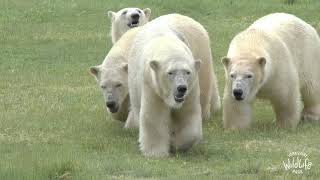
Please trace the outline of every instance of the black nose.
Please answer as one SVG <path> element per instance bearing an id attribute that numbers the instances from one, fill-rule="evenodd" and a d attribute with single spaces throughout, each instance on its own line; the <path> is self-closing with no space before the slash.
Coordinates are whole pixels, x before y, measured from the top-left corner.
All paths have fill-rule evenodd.
<path id="1" fill-rule="evenodd" d="M 138 14 L 133 14 L 132 13 L 131 18 L 136 20 L 139 19 L 140 15 Z"/>
<path id="2" fill-rule="evenodd" d="M 237 97 L 242 97 L 243 93 L 244 92 L 240 89 L 234 89 L 233 92 L 234 96 Z"/>
<path id="3" fill-rule="evenodd" d="M 115 108 L 116 104 L 115 101 L 107 101 L 106 104 L 107 107 L 111 109 Z"/>
<path id="4" fill-rule="evenodd" d="M 187 87 L 184 85 L 180 85 L 177 87 L 177 91 L 180 93 L 185 93 L 187 91 Z"/>

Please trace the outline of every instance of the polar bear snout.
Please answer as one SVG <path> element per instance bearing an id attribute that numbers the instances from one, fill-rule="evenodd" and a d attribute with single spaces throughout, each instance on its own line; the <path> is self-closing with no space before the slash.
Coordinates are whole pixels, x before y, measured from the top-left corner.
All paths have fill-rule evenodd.
<path id="1" fill-rule="evenodd" d="M 112 95 L 108 95 L 106 102 L 106 106 L 111 113 L 115 113 L 118 112 L 119 106 L 118 104 Z"/>
<path id="2" fill-rule="evenodd" d="M 248 81 L 244 80 L 237 80 L 233 82 L 232 93 L 233 97 L 238 101 L 242 101 L 246 99 L 249 93 L 249 91 L 250 83 Z"/>
<path id="3" fill-rule="evenodd" d="M 250 74 L 250 78 L 244 73 L 237 73 L 239 74 L 232 73 L 231 78 L 232 86 L 231 93 L 234 99 L 238 101 L 242 101 L 244 100 L 249 101 L 251 98 L 251 96 L 255 96 L 251 93 L 254 92 L 251 87 L 253 86 L 253 81 L 251 76 L 254 76 Z"/>
<path id="4" fill-rule="evenodd" d="M 106 104 L 107 109 L 108 108 L 111 113 L 116 113 L 118 111 L 119 107 L 115 101 L 107 101 Z"/>
<path id="5" fill-rule="evenodd" d="M 140 14 L 138 13 L 132 13 L 129 17 L 129 23 L 127 24 L 129 28 L 130 27 L 131 28 L 139 26 L 140 18 Z"/>
<path id="6" fill-rule="evenodd" d="M 189 81 L 190 77 L 189 78 L 190 71 L 188 70 L 176 70 L 170 73 L 173 73 L 174 79 L 174 87 L 173 85 L 174 93 L 174 98 L 175 102 L 179 103 L 183 102 L 186 96 L 187 96 L 188 86 Z"/>
<path id="7" fill-rule="evenodd" d="M 132 14 L 131 13 L 130 19 L 131 17 L 131 21 L 128 25 L 130 28 L 135 27 L 137 27 L 139 24 L 140 15 L 136 13 Z"/>
<path id="8" fill-rule="evenodd" d="M 177 88 L 178 93 L 180 93 L 184 95 L 187 90 L 187 86 L 185 85 L 179 85 Z"/>
<path id="9" fill-rule="evenodd" d="M 233 94 L 236 100 L 240 101 L 244 99 L 243 96 L 243 90 L 241 89 L 234 89 L 233 92 Z"/>
<path id="10" fill-rule="evenodd" d="M 184 101 L 184 98 L 186 94 L 187 90 L 187 86 L 185 85 L 180 85 L 178 86 L 177 87 L 177 88 L 174 94 L 174 98 L 176 102 L 180 103 Z"/>
<path id="11" fill-rule="evenodd" d="M 140 17 L 140 15 L 136 13 L 135 13 L 131 15 L 132 20 L 137 20 L 138 21 Z"/>

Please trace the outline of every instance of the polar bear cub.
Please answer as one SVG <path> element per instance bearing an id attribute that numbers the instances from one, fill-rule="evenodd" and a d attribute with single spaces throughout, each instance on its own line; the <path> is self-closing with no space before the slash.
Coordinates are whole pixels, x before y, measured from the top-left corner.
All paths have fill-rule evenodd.
<path id="1" fill-rule="evenodd" d="M 139 29 L 140 28 L 134 28 L 125 33 L 113 46 L 108 53 L 101 65 L 94 66 L 90 67 L 90 72 L 95 78 L 102 92 L 107 110 L 111 114 L 112 118 L 124 122 L 126 121 L 129 111 L 129 105 L 130 105 L 128 89 L 128 53 L 133 41 L 134 37 Z"/>
<path id="2" fill-rule="evenodd" d="M 283 13 L 276 13 L 265 16 L 259 19 L 255 22 L 247 29 L 236 36 L 230 44 L 227 56 L 222 59 L 225 69 L 226 83 L 223 101 L 223 117 L 224 127 L 234 129 L 248 127 L 251 120 L 252 112 L 252 104 L 256 97 L 270 100 L 275 112 L 277 122 L 280 127 L 291 128 L 295 128 L 299 122 L 301 116 L 302 100 L 304 105 L 302 115 L 306 119 L 316 120 L 319 121 L 320 115 L 320 39 L 315 29 L 304 21 L 292 15 Z"/>
<path id="3" fill-rule="evenodd" d="M 142 10 L 138 8 L 125 8 L 118 11 L 119 12 L 108 11 L 108 16 L 111 20 L 111 32 L 112 40 L 113 44 L 120 39 L 121 36 L 127 31 L 132 28 L 136 27 L 141 26 L 148 22 L 151 14 L 151 10 L 148 8 Z"/>

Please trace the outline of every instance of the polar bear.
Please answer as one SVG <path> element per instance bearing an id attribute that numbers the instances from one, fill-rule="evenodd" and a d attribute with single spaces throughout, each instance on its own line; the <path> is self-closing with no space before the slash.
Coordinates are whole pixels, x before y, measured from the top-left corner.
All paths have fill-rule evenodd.
<path id="1" fill-rule="evenodd" d="M 227 57 L 221 58 L 225 68 L 226 83 L 223 101 L 223 122 L 225 128 L 235 129 L 248 127 L 251 120 L 252 112 L 252 104 L 256 97 L 270 100 L 275 112 L 277 123 L 280 127 L 287 128 L 295 128 L 300 121 L 302 107 L 301 98 L 304 105 L 302 115 L 305 119 L 315 120 L 319 121 L 320 115 L 320 46 L 320 39 L 315 29 L 304 21 L 292 15 L 283 13 L 276 13 L 268 15 L 257 20 L 247 29 L 234 37 L 229 47 Z"/>
<path id="2" fill-rule="evenodd" d="M 135 121 L 139 123 L 139 136 L 140 148 L 144 155 L 149 156 L 165 156 L 169 155 L 169 147 L 172 146 L 178 149 L 185 150 L 198 142 L 202 139 L 202 117 L 206 117 L 210 115 L 211 108 L 215 110 L 219 109 L 219 96 L 215 79 L 212 63 L 209 38 L 205 29 L 191 18 L 177 14 L 170 14 L 158 18 L 141 27 L 134 40 L 129 57 L 129 78 L 128 78 L 131 109 L 127 122 L 131 121 Z"/>
<path id="3" fill-rule="evenodd" d="M 140 126 L 139 140 L 142 152 L 147 156 L 167 156 L 169 152 L 170 142 L 179 148 L 187 148 L 199 141 L 202 137 L 202 125 L 200 99 L 200 94 L 198 78 L 198 70 L 200 67 L 200 61 L 193 59 L 192 54 L 185 44 L 175 36 L 170 34 L 165 34 L 148 40 L 149 42 L 144 41 L 146 44 L 140 47 L 142 52 L 140 55 L 134 56 L 129 61 L 129 87 L 130 95 L 133 107 L 132 108 L 133 113 L 139 114 Z"/>
<path id="4" fill-rule="evenodd" d="M 125 8 L 118 11 L 119 12 L 108 11 L 108 16 L 111 20 L 111 32 L 112 40 L 113 44 L 120 39 L 121 36 L 127 31 L 132 28 L 136 27 L 141 26 L 148 22 L 151 14 L 151 9 L 147 8 L 142 10 L 138 8 Z"/>
<path id="5" fill-rule="evenodd" d="M 150 38 L 158 34 L 161 34 L 168 31 L 174 34 L 182 41 L 186 44 L 191 51 L 193 55 L 194 59 L 199 59 L 203 62 L 199 72 L 200 94 L 200 101 L 201 105 L 202 119 L 208 119 L 211 117 L 212 113 L 218 111 L 220 108 L 220 98 L 218 90 L 217 82 L 213 67 L 210 45 L 210 40 L 207 32 L 202 25 L 191 18 L 178 14 L 171 14 L 159 17 L 150 22 L 149 30 L 154 32 L 150 33 L 143 28 L 144 26 L 140 27 L 141 31 L 148 33 L 144 35 L 146 39 Z M 125 123 L 130 127 L 137 127 L 139 123 L 138 118 L 134 118 L 130 113 L 128 119 Z M 141 51 L 135 48 L 133 48 L 138 52 Z M 161 29 L 159 31 L 154 29 Z"/>
<path id="6" fill-rule="evenodd" d="M 95 78 L 97 82 L 100 87 L 105 100 L 105 104 L 109 113 L 111 113 L 112 118 L 123 122 L 126 121 L 129 111 L 129 105 L 128 80 L 128 71 L 127 73 L 128 65 L 128 57 L 129 48 L 131 47 L 133 39 L 139 29 L 140 28 L 135 28 L 126 32 L 113 46 L 108 53 L 101 65 L 94 66 L 90 67 L 90 72 Z"/>

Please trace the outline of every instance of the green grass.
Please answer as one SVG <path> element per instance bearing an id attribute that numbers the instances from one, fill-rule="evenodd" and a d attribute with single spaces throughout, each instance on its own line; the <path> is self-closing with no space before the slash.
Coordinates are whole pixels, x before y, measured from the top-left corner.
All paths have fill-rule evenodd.
<path id="1" fill-rule="evenodd" d="M 88 66 L 100 64 L 112 45 L 109 34 L 110 22 L 104 14 L 108 10 L 117 10 L 124 7 L 135 6 L 143 8 L 151 7 L 153 19 L 163 14 L 176 12 L 190 16 L 204 25 L 209 32 L 212 42 L 215 69 L 219 79 L 220 93 L 222 93 L 224 82 L 224 71 L 219 59 L 225 55 L 230 41 L 234 35 L 248 26 L 257 18 L 272 12 L 287 12 L 295 14 L 314 26 L 320 32 L 320 0 L 297 0 L 293 5 L 288 5 L 282 0 L 214 0 L 192 1 L 172 0 L 168 1 L 154 0 L 126 1 L 96 0 L 0 0 L 0 160 L 0 179 L 131 179 L 135 178 L 166 179 L 193 179 L 197 178 L 210 179 L 320 179 L 320 124 L 300 123 L 296 131 L 278 129 L 273 121 L 274 115 L 269 104 L 261 101 L 257 102 L 255 108 L 255 118 L 250 129 L 243 131 L 225 131 L 222 127 L 221 114 L 215 115 L 210 122 L 204 122 L 204 141 L 186 153 L 179 153 L 167 159 L 147 159 L 139 153 L 137 141 L 138 132 L 134 130 L 127 131 L 122 128 L 122 124 L 107 117 L 104 109 L 102 97 L 94 80 L 88 73 Z M 284 170 L 282 163 L 291 151 L 302 151 L 307 153 L 314 166 L 300 176 Z"/>

